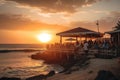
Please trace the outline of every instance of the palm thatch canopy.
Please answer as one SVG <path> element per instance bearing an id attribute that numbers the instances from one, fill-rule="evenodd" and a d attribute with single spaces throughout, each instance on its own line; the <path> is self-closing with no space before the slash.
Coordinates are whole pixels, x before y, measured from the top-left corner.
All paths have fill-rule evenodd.
<path id="1" fill-rule="evenodd" d="M 70 38 L 66 39 L 66 41 L 75 41 L 77 40 L 73 38 Z"/>
<path id="2" fill-rule="evenodd" d="M 56 34 L 56 35 L 64 37 L 100 37 L 104 36 L 100 33 L 90 30 L 84 28 L 78 27 L 76 28 L 62 32 Z"/>
<path id="3" fill-rule="evenodd" d="M 120 31 L 120 30 L 113 30 L 115 31 L 104 32 L 110 34 L 119 33 Z"/>

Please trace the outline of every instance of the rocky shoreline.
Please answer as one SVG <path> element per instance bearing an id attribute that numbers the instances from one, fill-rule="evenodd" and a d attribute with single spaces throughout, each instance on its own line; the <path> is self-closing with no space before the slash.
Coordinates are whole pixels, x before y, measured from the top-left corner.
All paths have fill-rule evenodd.
<path id="1" fill-rule="evenodd" d="M 47 79 L 47 78 L 52 76 L 55 75 L 55 71 L 51 71 L 47 74 L 45 75 L 41 74 L 36 76 L 34 76 L 24 79 L 27 80 L 40 80 Z M 11 77 L 12 78 L 7 77 L 4 77 L 0 78 L 0 80 L 23 80 L 21 78 Z"/>
<path id="2" fill-rule="evenodd" d="M 65 70 L 57 74 L 55 74 L 55 71 L 50 71 L 48 74 L 44 75 L 42 74 L 34 76 L 24 79 L 17 78 L 13 77 L 9 78 L 5 77 L 0 78 L 0 80 L 47 80 L 45 79 L 50 80 L 74 80 L 72 79 L 77 80 L 120 80 L 120 67 L 119 69 L 120 65 L 119 60 L 118 58 L 112 59 L 106 59 L 90 58 L 92 59 L 86 58 L 88 59 L 82 60 L 84 61 L 80 63 L 80 61 L 75 63 L 74 64 L 73 66 L 69 66 L 69 68 L 68 69 L 64 69 Z M 69 64 L 65 64 L 67 65 Z M 67 67 L 65 66 L 67 68 L 68 66 Z"/>
<path id="3" fill-rule="evenodd" d="M 24 80 L 47 80 L 45 79 L 50 80 L 59 80 L 55 77 L 54 79 L 54 75 L 56 75 L 63 74 L 63 76 L 67 75 L 68 74 L 70 75 L 75 72 L 78 71 L 83 68 L 83 69 L 87 69 L 90 68 L 90 64 L 92 66 L 97 66 L 95 67 L 94 68 L 98 67 L 99 68 L 101 69 L 96 70 L 98 71 L 94 70 L 89 70 L 87 73 L 91 74 L 92 73 L 95 71 L 97 72 L 95 73 L 99 74 L 95 76 L 97 77 L 93 79 L 96 80 L 120 80 L 118 79 L 117 79 L 111 71 L 107 70 L 106 71 L 107 67 L 105 69 L 104 66 L 105 66 L 107 65 L 116 67 L 117 65 L 113 63 L 117 63 L 114 61 L 115 62 L 111 61 L 115 59 L 111 58 L 106 58 L 106 60 L 104 56 L 103 58 L 99 60 L 98 58 L 102 58 L 100 57 L 102 56 L 98 57 L 97 55 L 97 57 L 94 55 L 83 55 L 85 54 L 77 55 L 78 54 L 74 55 L 72 54 L 66 55 L 66 53 L 62 53 L 64 54 L 57 56 L 57 54 L 56 56 L 54 52 L 50 52 L 48 53 L 37 53 L 36 55 L 32 55 L 31 58 L 34 59 L 39 59 L 37 60 L 41 59 L 45 60 L 46 63 L 53 64 L 57 64 L 61 65 L 64 69 L 64 70 L 57 74 L 55 74 L 55 70 L 54 72 L 53 70 L 48 73 L 49 74 L 44 75 L 42 74 L 34 76 L 24 79 Z M 4 77 L 0 78 L 0 80 L 23 80 L 23 79 L 14 77 L 8 78 L 10 77 Z M 106 79 L 110 77 L 113 76 L 112 79 Z M 66 79 L 59 79 L 62 80 L 68 80 Z M 76 80 L 80 80 L 80 79 L 74 79 Z M 85 80 L 86 79 L 82 79 L 81 80 Z M 96 60 L 96 61 L 94 60 L 95 58 Z M 90 61 L 93 60 L 95 61 Z M 105 65 L 103 66 L 100 65 Z M 75 76 L 74 74 L 73 77 Z M 52 79 L 50 78 L 53 77 Z M 60 54 L 59 52 L 58 54 Z M 104 68 L 102 68 L 100 67 L 102 67 Z M 70 80 L 72 80 L 71 78 Z M 91 80 L 93 80 L 92 78 Z M 95 62 L 97 63 L 94 63 Z M 108 63 L 105 63 L 106 62 Z"/>

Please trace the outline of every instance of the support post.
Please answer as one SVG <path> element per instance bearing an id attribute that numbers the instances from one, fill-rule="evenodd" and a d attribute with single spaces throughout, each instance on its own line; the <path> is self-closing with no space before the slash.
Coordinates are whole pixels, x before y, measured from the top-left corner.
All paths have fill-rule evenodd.
<path id="1" fill-rule="evenodd" d="M 97 19 L 97 24 L 96 22 L 98 32 L 99 34 L 99 24 Z"/>
<path id="2" fill-rule="evenodd" d="M 78 37 L 76 37 L 76 43 L 78 41 Z"/>
<path id="3" fill-rule="evenodd" d="M 119 33 L 120 34 L 118 31 L 118 40 L 117 44 L 119 45 L 120 37 Z"/>
<path id="4" fill-rule="evenodd" d="M 60 36 L 60 44 L 62 44 L 62 36 Z"/>

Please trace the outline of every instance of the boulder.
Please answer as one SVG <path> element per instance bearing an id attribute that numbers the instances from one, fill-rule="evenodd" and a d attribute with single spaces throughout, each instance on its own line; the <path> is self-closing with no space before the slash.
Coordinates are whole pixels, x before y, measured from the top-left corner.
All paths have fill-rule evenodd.
<path id="1" fill-rule="evenodd" d="M 103 70 L 100 70 L 98 73 L 97 78 L 96 76 L 95 80 L 118 80 L 113 74 L 112 72 Z"/>
<path id="2" fill-rule="evenodd" d="M 50 71 L 47 75 L 43 75 L 43 74 L 31 77 L 30 77 L 25 80 L 42 80 L 52 76 L 55 75 L 55 71 Z"/>
<path id="3" fill-rule="evenodd" d="M 27 78 L 26 80 L 42 80 L 46 78 L 46 76 L 41 74 L 42 75 L 39 75 Z"/>
<path id="4" fill-rule="evenodd" d="M 10 78 L 6 77 L 2 77 L 1 79 L 0 77 L 0 80 L 22 80 L 19 78 L 12 77 Z"/>
<path id="5" fill-rule="evenodd" d="M 54 75 L 55 75 L 55 71 L 50 71 L 46 76 L 46 77 L 50 77 Z"/>

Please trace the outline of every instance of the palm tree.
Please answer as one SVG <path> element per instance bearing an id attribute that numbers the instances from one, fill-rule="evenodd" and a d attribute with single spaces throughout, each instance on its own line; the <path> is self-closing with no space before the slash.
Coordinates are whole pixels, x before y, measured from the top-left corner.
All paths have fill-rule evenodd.
<path id="1" fill-rule="evenodd" d="M 116 29 L 114 30 L 120 30 L 120 20 L 118 20 L 117 24 L 114 28 Z"/>

